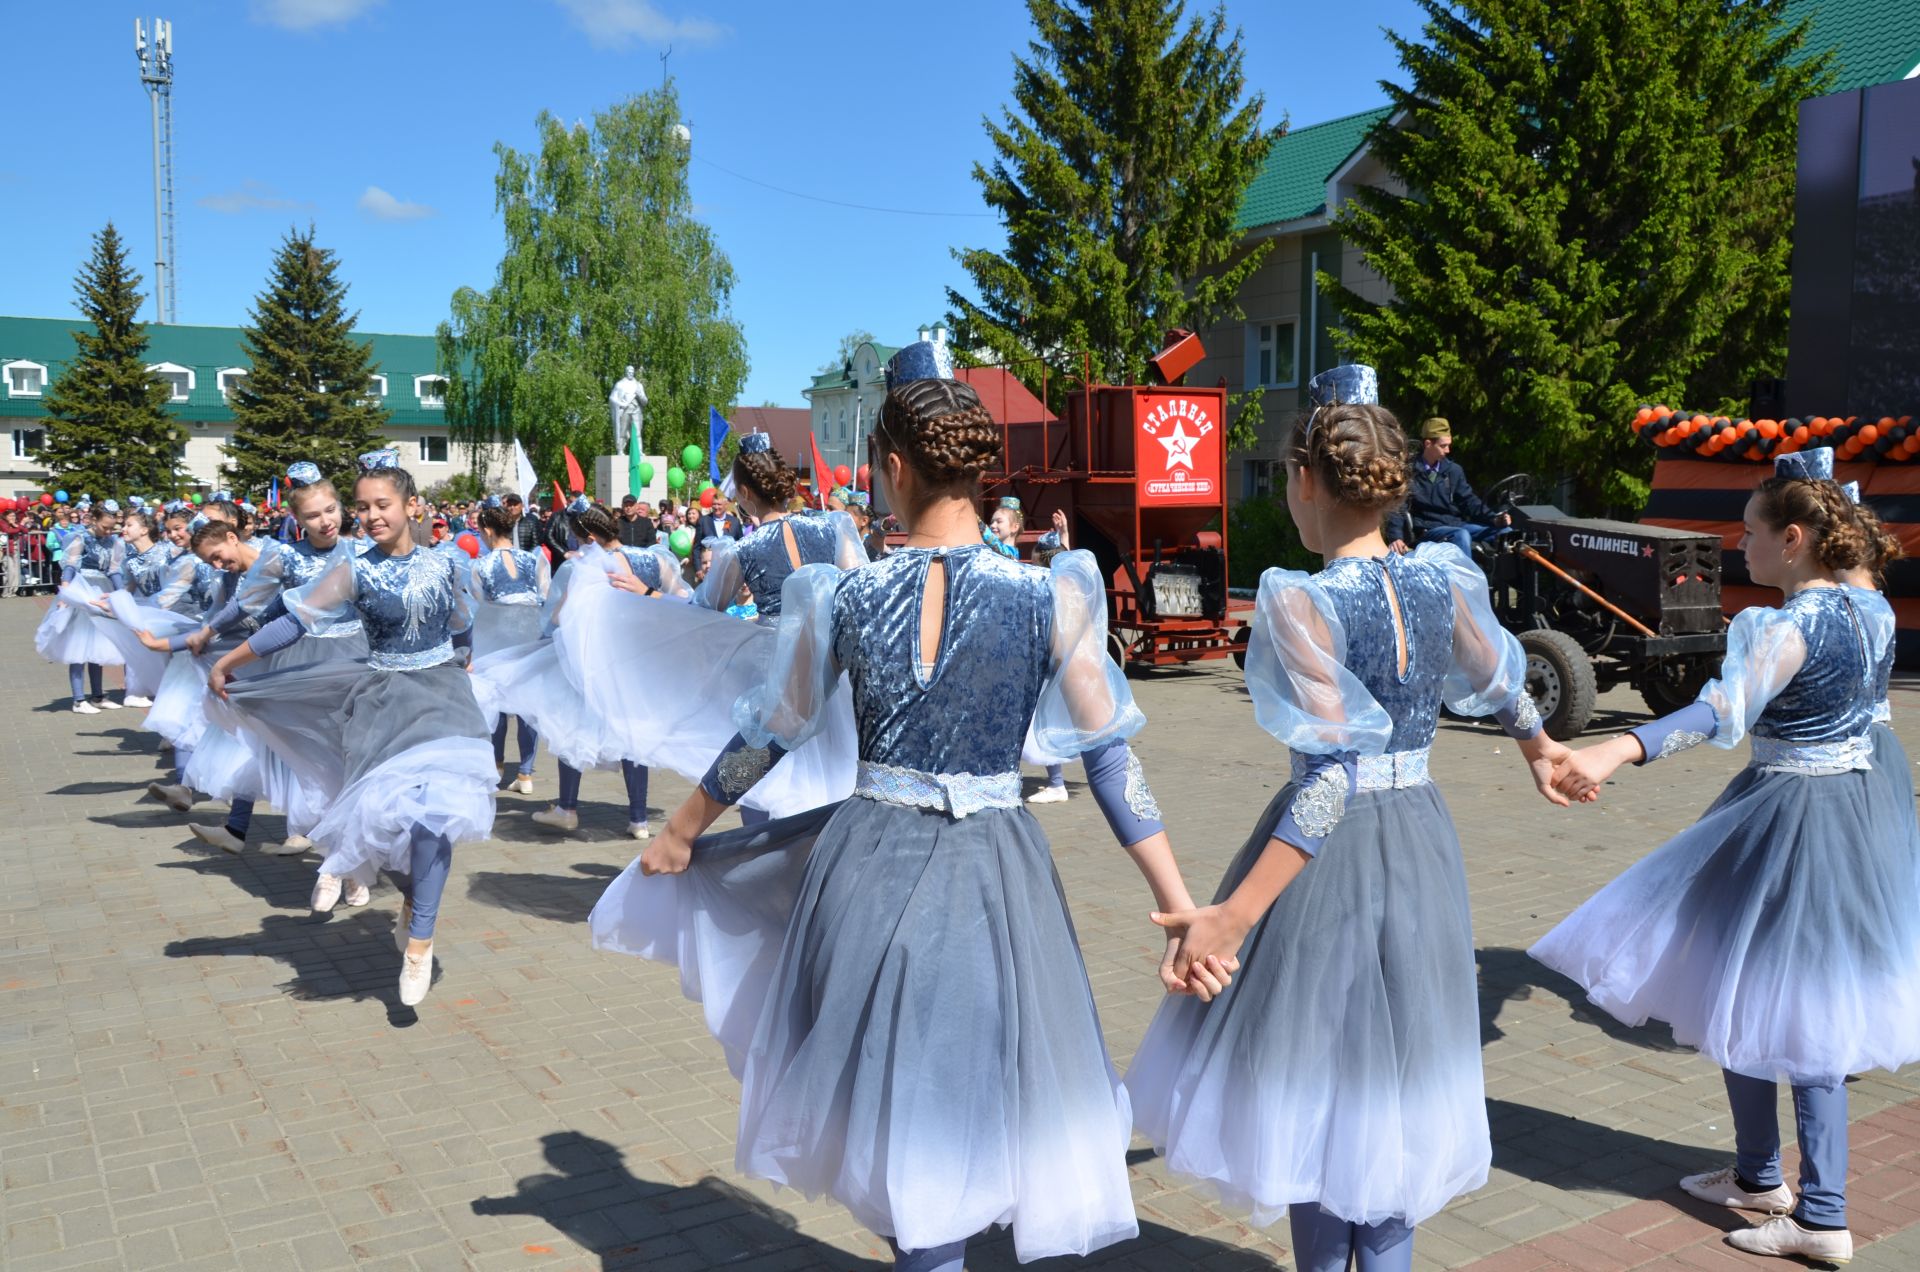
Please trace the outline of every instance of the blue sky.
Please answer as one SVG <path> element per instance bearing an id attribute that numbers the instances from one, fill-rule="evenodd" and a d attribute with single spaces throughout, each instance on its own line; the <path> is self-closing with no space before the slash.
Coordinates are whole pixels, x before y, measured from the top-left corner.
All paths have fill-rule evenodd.
<path id="1" fill-rule="evenodd" d="M 530 148 L 538 110 L 571 120 L 659 82 L 665 47 L 694 134 L 693 197 L 739 274 L 732 308 L 745 331 L 753 369 L 741 400 L 791 405 L 845 332 L 861 327 L 892 343 L 944 312 L 944 287 L 965 282 L 949 249 L 1001 243 L 968 173 L 990 154 L 980 120 L 1007 101 L 1013 57 L 1031 36 L 1024 5 L 1011 0 L 937 6 L 713 0 L 161 0 L 175 30 L 179 317 L 183 323 L 238 324 L 261 286 L 272 249 L 290 224 L 312 221 L 339 258 L 364 330 L 430 333 L 456 287 L 490 283 L 504 242 L 493 206 L 494 143 Z M 89 234 L 113 218 L 150 279 L 153 242 L 149 116 L 133 50 L 134 7 L 95 1 L 12 6 L 0 108 L 7 144 L 0 156 L 0 313 L 67 317 Z M 1377 81 L 1398 72 L 1381 28 L 1416 32 L 1419 12 L 1411 0 L 1228 0 L 1228 18 L 1245 29 L 1250 83 L 1264 93 L 1267 122 L 1312 123 L 1381 104 Z M 741 177 L 807 195 L 941 216 L 858 211 L 780 194 Z"/>

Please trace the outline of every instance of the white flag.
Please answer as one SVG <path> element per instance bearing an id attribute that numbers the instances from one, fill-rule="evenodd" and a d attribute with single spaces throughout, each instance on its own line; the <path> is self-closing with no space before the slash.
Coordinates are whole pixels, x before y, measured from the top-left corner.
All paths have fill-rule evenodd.
<path id="1" fill-rule="evenodd" d="M 516 437 L 514 441 L 514 455 L 516 471 L 516 489 L 526 501 L 530 502 L 539 483 L 534 469 L 522 445 Z"/>

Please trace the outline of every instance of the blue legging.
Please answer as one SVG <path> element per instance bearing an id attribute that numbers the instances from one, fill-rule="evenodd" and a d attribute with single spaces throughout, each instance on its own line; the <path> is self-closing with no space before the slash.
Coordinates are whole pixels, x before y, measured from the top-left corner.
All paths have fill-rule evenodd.
<path id="1" fill-rule="evenodd" d="M 1064 788 L 1065 784 L 1064 771 L 1064 766 L 1059 764 L 1050 764 L 1045 766 L 1048 788 Z"/>
<path id="2" fill-rule="evenodd" d="M 255 801 L 251 799 L 235 798 L 230 801 L 229 815 L 224 827 L 236 837 L 244 841 L 247 837 Z"/>
<path id="3" fill-rule="evenodd" d="M 647 805 L 649 770 L 644 766 L 623 760 L 621 765 L 628 798 L 628 815 L 630 823 L 644 822 L 647 818 Z M 561 761 L 558 765 L 558 781 L 557 806 L 564 811 L 577 811 L 581 778 L 580 771 Z"/>
<path id="4" fill-rule="evenodd" d="M 92 698 L 104 697 L 103 682 L 103 667 L 99 664 L 72 663 L 68 665 L 70 684 L 73 699 L 76 703 L 86 698 L 85 682 L 90 678 Z"/>
<path id="5" fill-rule="evenodd" d="M 1843 1082 L 1824 1086 L 1792 1086 L 1800 1153 L 1800 1194 L 1794 1217 L 1815 1224 L 1838 1227 L 1846 1226 L 1845 1185 L 1848 1155 L 1847 1093 Z M 1782 1184 L 1776 1082 L 1729 1072 L 1723 1073 L 1735 1128 L 1737 1172 L 1747 1181 L 1768 1189 Z"/>
<path id="6" fill-rule="evenodd" d="M 895 1241 L 888 1239 L 895 1255 L 894 1272 L 962 1272 L 965 1249 L 967 1242 L 963 1240 L 921 1250 L 903 1251 Z"/>
<path id="7" fill-rule="evenodd" d="M 532 725 L 525 718 L 514 717 L 519 758 L 518 774 L 524 778 L 533 774 L 538 735 Z M 497 722 L 492 735 L 496 764 L 505 763 L 505 748 L 508 717 L 503 714 Z"/>
<path id="8" fill-rule="evenodd" d="M 410 830 L 410 872 L 405 880 L 396 880 L 397 886 L 410 905 L 409 937 L 428 941 L 433 938 L 438 906 L 450 872 L 452 845 L 448 838 L 416 823 Z"/>
<path id="9" fill-rule="evenodd" d="M 1390 1219 L 1377 1224 L 1355 1224 L 1330 1214 L 1314 1203 L 1295 1203 L 1288 1210 L 1297 1272 L 1346 1272 L 1351 1263 L 1359 1272 L 1408 1272 L 1412 1265 L 1414 1228 L 1401 1221 Z"/>

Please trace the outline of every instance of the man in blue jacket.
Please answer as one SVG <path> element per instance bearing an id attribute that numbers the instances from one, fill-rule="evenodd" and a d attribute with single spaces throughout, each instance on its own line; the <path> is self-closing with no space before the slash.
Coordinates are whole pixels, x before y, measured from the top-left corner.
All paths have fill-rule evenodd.
<path id="1" fill-rule="evenodd" d="M 1492 538 L 1501 528 L 1511 525 L 1511 517 L 1489 508 L 1472 489 L 1461 466 L 1449 459 L 1452 443 L 1450 424 L 1445 418 L 1429 418 L 1421 425 L 1422 453 L 1410 466 L 1411 488 L 1408 502 L 1389 516 L 1385 534 L 1393 551 L 1404 552 L 1418 542 L 1450 541 L 1470 556 L 1472 542 Z"/>

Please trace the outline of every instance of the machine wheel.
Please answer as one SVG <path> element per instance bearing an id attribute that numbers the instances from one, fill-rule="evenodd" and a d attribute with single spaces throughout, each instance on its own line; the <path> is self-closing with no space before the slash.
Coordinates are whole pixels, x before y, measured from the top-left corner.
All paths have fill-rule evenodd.
<path id="1" fill-rule="evenodd" d="M 1584 649 L 1570 635 L 1547 627 L 1520 633 L 1516 636 L 1526 655 L 1526 687 L 1542 717 L 1545 732 L 1557 741 L 1567 741 L 1579 736 L 1593 716 L 1597 695 L 1597 684 L 1591 660 Z"/>
<path id="2" fill-rule="evenodd" d="M 1115 632 L 1109 631 L 1107 642 L 1107 650 L 1111 659 L 1121 668 L 1123 672 L 1127 669 L 1127 643 Z"/>
<path id="3" fill-rule="evenodd" d="M 1642 698 L 1657 718 L 1687 706 L 1695 700 L 1700 690 L 1711 677 L 1713 669 L 1711 664 L 1700 660 L 1689 659 L 1663 664 L 1650 671 L 1642 680 L 1640 690 Z"/>
<path id="4" fill-rule="evenodd" d="M 1243 624 L 1235 633 L 1233 639 L 1236 644 L 1246 645 L 1251 639 L 1251 630 L 1249 626 Z M 1234 662 L 1244 672 L 1247 659 L 1247 650 L 1243 648 L 1232 655 Z"/>

